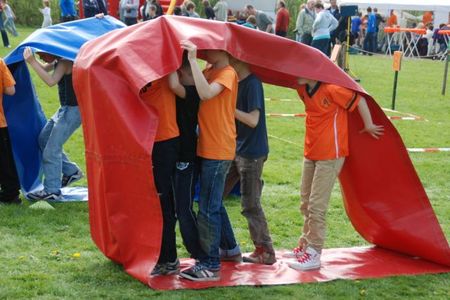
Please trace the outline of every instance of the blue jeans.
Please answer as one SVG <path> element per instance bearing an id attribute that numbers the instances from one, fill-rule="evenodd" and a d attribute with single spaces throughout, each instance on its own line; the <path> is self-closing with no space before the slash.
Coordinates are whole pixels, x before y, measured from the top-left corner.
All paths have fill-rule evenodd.
<path id="1" fill-rule="evenodd" d="M 184 245 L 192 258 L 201 260 L 206 258 L 206 254 L 202 249 L 200 245 L 198 233 L 197 218 L 196 213 L 193 209 L 193 200 L 195 191 L 195 187 L 198 177 L 198 167 L 195 162 L 177 162 L 174 179 L 174 190 L 176 213 L 179 222 L 179 226 Z"/>
<path id="2" fill-rule="evenodd" d="M 202 159 L 201 165 L 200 186 L 199 203 L 198 226 L 200 244 L 203 250 L 207 255 L 206 259 L 200 261 L 210 269 L 217 270 L 220 268 L 220 255 L 219 250 L 223 221 L 228 220 L 228 216 L 222 200 L 226 176 L 231 165 L 231 161 L 225 160 L 216 160 Z"/>
<path id="3" fill-rule="evenodd" d="M 43 157 L 44 187 L 47 192 L 52 193 L 60 193 L 61 185 L 61 175 L 71 175 L 77 172 L 79 169 L 75 163 L 71 162 L 63 151 L 63 145 L 81 124 L 81 119 L 78 106 L 61 106 L 58 110 L 46 124 L 39 135 L 39 144 Z"/>

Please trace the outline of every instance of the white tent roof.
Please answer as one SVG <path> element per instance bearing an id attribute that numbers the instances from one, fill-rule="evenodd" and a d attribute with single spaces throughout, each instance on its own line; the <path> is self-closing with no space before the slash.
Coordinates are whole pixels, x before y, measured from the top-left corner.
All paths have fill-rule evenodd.
<path id="1" fill-rule="evenodd" d="M 358 5 L 359 8 L 364 9 L 369 6 L 384 10 L 394 9 L 395 10 L 406 10 L 429 11 L 444 11 L 448 13 L 450 10 L 450 0 L 365 0 L 338 0 L 338 5 Z"/>

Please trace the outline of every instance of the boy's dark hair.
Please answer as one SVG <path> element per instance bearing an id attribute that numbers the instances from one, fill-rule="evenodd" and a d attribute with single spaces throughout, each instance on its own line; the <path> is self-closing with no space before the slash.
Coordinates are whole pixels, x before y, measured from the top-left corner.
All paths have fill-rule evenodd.
<path id="1" fill-rule="evenodd" d="M 367 12 L 370 13 L 372 12 L 372 8 L 370 6 L 367 8 Z"/>
<path id="2" fill-rule="evenodd" d="M 176 6 L 173 11 L 173 14 L 179 16 L 181 16 L 182 12 L 181 8 L 178 6 Z"/>
<path id="3" fill-rule="evenodd" d="M 188 58 L 188 53 L 185 49 L 185 51 L 183 51 L 182 60 L 181 68 L 190 68 L 190 64 Z"/>
<path id="4" fill-rule="evenodd" d="M 246 9 L 249 10 L 253 10 L 254 9 L 253 5 L 246 5 Z"/>
<path id="5" fill-rule="evenodd" d="M 324 5 L 323 4 L 319 2 L 320 3 L 317 3 L 313 6 L 316 8 L 320 9 L 324 9 Z"/>
<path id="6" fill-rule="evenodd" d="M 196 7 L 195 4 L 193 2 L 189 2 L 186 6 L 186 10 L 196 9 L 194 8 Z"/>

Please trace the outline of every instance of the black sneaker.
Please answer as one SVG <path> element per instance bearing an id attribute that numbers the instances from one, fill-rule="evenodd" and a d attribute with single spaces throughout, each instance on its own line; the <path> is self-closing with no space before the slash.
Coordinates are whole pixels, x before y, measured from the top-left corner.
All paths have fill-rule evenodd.
<path id="1" fill-rule="evenodd" d="M 63 175 L 61 183 L 61 187 L 65 187 L 68 186 L 73 183 L 80 180 L 82 177 L 83 179 L 83 174 L 80 169 L 77 172 L 71 175 Z"/>
<path id="2" fill-rule="evenodd" d="M 59 194 L 56 193 L 49 193 L 44 190 L 41 190 L 36 192 L 30 193 L 27 194 L 27 198 L 31 199 L 32 200 L 41 200 L 58 201 L 62 200 L 62 196 L 60 192 Z"/>
<path id="3" fill-rule="evenodd" d="M 220 280 L 220 271 L 218 270 L 213 270 L 209 269 L 204 265 L 200 263 L 192 267 L 181 272 L 180 275 L 181 277 L 194 281 L 216 281 Z"/>
<path id="4" fill-rule="evenodd" d="M 159 264 L 156 265 L 152 271 L 150 275 L 154 276 L 165 275 L 172 275 L 179 274 L 180 272 L 180 263 L 178 259 L 177 258 L 174 262 L 170 262 Z"/>
<path id="5" fill-rule="evenodd" d="M 4 197 L 0 198 L 0 204 L 3 205 L 21 205 L 23 204 L 22 201 L 19 196 L 15 196 L 11 198 L 6 198 Z"/>

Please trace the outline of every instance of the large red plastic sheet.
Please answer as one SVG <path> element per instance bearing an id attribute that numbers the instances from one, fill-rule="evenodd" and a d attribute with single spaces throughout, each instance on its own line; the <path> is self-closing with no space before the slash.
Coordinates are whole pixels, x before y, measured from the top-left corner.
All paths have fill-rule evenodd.
<path id="1" fill-rule="evenodd" d="M 421 258 L 450 267 L 450 248 L 398 133 L 379 107 L 363 89 L 319 51 L 295 42 L 233 24 L 182 17 L 161 17 L 155 20 L 112 32 L 88 43 L 82 48 L 75 62 L 74 73 L 74 84 L 81 110 L 86 148 L 91 232 L 93 240 L 107 257 L 123 265 L 128 273 L 153 287 L 148 275 L 155 264 L 159 253 L 162 228 L 162 219 L 159 202 L 153 181 L 151 155 L 158 119 L 155 112 L 139 98 L 139 90 L 148 83 L 175 71 L 181 64 L 182 50 L 179 46 L 180 40 L 188 39 L 197 44 L 199 49 L 221 49 L 252 65 L 252 69 L 264 82 L 286 87 L 296 87 L 296 78 L 300 76 L 344 86 L 366 95 L 375 123 L 385 125 L 385 134 L 379 142 L 357 131 L 363 127 L 358 113 L 353 113 L 349 119 L 350 135 L 350 153 L 340 177 L 346 210 L 356 230 L 368 241 L 381 247 Z M 238 279 L 229 285 L 241 284 Z"/>

